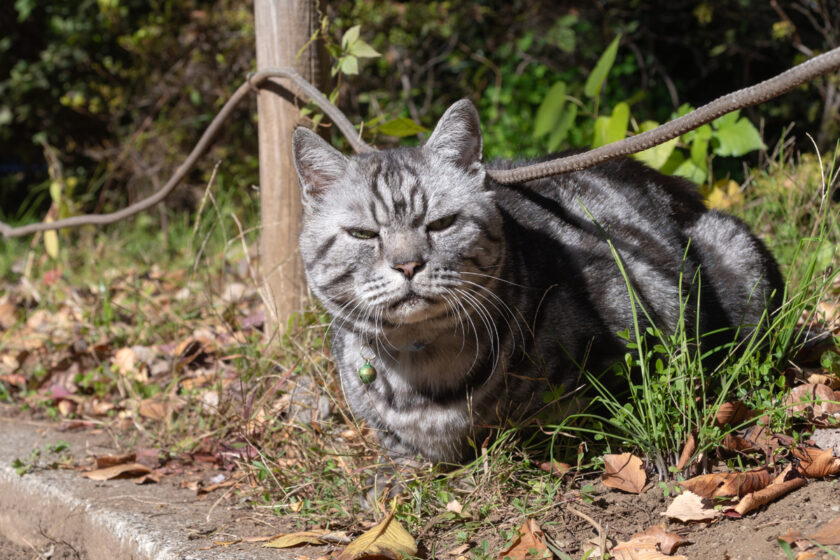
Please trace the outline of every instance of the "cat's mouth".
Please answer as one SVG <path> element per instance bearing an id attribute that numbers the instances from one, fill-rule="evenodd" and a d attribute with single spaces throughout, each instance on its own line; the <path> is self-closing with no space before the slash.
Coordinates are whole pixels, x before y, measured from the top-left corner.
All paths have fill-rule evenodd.
<path id="1" fill-rule="evenodd" d="M 431 304 L 434 301 L 429 298 L 412 292 L 409 293 L 390 304 L 389 308 L 392 310 L 402 306 L 409 307 L 418 307 Z"/>
<path id="2" fill-rule="evenodd" d="M 437 308 L 435 299 L 412 292 L 408 292 L 388 305 L 388 310 L 393 319 L 398 319 L 403 323 L 411 323 L 423 321 L 437 314 Z"/>

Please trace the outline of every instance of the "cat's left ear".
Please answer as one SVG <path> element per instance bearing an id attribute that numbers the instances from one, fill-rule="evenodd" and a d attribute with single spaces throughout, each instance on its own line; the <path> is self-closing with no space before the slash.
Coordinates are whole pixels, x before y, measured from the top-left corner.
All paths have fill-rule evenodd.
<path id="1" fill-rule="evenodd" d="M 479 116 L 473 104 L 468 99 L 463 99 L 450 106 L 437 124 L 432 134 L 424 146 L 425 150 L 431 151 L 467 170 L 474 171 L 480 169 L 482 156 L 482 140 Z"/>
<path id="2" fill-rule="evenodd" d="M 292 150 L 294 163 L 298 174 L 302 195 L 304 201 L 315 201 L 320 200 L 324 192 L 331 184 L 336 182 L 346 174 L 349 160 L 315 133 L 305 127 L 297 127 L 293 134 Z"/>

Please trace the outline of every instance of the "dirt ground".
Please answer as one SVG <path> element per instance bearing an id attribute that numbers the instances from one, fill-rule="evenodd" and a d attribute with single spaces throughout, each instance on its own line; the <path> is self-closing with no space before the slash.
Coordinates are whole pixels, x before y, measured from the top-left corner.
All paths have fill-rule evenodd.
<path id="1" fill-rule="evenodd" d="M 556 506 L 542 512 L 539 522 L 546 534 L 570 557 L 578 560 L 586 553 L 587 543 L 597 536 L 597 524 L 612 543 L 627 540 L 633 535 L 659 523 L 691 542 L 676 551 L 690 559 L 717 560 L 758 560 L 786 558 L 776 539 L 794 529 L 807 534 L 840 515 L 840 483 L 816 480 L 742 519 L 720 518 L 714 522 L 685 524 L 669 521 L 661 515 L 673 498 L 665 496 L 662 489 L 654 482 L 639 496 L 608 488 L 595 480 L 591 503 L 583 502 L 577 489 L 558 500 Z M 306 521 L 293 515 L 277 516 L 267 507 L 254 506 L 247 491 L 222 489 L 203 496 L 196 495 L 194 481 L 211 479 L 218 472 L 209 468 L 164 477 L 157 484 L 137 485 L 127 480 L 95 482 L 80 478 L 77 473 L 53 472 L 56 476 L 70 476 L 84 486 L 85 498 L 111 504 L 116 492 L 120 511 L 177 523 L 179 536 L 201 558 L 202 552 L 224 547 L 261 558 L 274 553 L 276 558 L 290 557 L 281 551 L 262 548 L 261 543 L 249 542 L 247 538 L 310 529 Z M 470 538 L 468 550 L 458 541 L 456 535 L 461 528 L 457 522 L 441 523 L 416 536 L 422 557 L 458 560 L 496 558 L 504 543 L 503 530 L 518 528 L 525 519 L 512 514 L 510 507 L 489 513 L 483 526 L 487 528 Z M 2 423 L 32 424 L 32 446 L 37 447 L 56 440 L 68 441 L 75 464 L 89 462 L 92 456 L 119 452 L 118 438 L 101 430 L 56 431 L 49 423 L 12 419 L 6 416 Z M 47 531 L 42 540 L 32 539 L 30 547 L 0 539 L 0 559 L 85 559 L 85 548 L 65 536 Z M 294 549 L 294 558 L 315 559 L 330 556 L 339 549 L 321 546 Z M 811 558 L 838 558 L 818 549 L 810 549 L 817 554 Z M 486 540 L 489 546 L 482 550 L 481 540 Z M 361 528 L 349 528 L 351 535 Z"/>

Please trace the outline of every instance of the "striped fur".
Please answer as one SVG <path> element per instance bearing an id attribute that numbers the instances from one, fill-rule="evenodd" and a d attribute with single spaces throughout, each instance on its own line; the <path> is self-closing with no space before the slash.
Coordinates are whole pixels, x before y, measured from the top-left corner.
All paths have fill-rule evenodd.
<path id="1" fill-rule="evenodd" d="M 690 297 L 686 324 L 695 325 L 696 285 L 701 285 L 699 326 L 704 331 L 757 323 L 768 304 L 776 306 L 782 283 L 776 265 L 761 243 L 736 219 L 705 209 L 690 183 L 662 175 L 630 160 L 618 160 L 593 169 L 511 186 L 499 186 L 484 174 L 478 116 L 469 101 L 453 104 L 423 147 L 374 152 L 347 158 L 306 129 L 297 129 L 292 142 L 305 210 L 300 245 L 310 287 L 333 317 L 332 348 L 347 398 L 355 414 L 377 429 L 392 455 L 421 454 L 432 461 L 459 461 L 469 456 L 470 440 L 480 443 L 489 429 L 540 411 L 548 387 L 575 388 L 582 368 L 600 374 L 625 354 L 619 332 L 633 326 L 628 289 L 607 241 L 612 243 L 639 298 L 657 327 L 673 332 L 679 319 L 680 298 Z M 356 372 L 370 356 L 379 375 L 373 383 L 363 386 Z M 512 165 L 508 162 L 492 162 L 493 169 Z"/>

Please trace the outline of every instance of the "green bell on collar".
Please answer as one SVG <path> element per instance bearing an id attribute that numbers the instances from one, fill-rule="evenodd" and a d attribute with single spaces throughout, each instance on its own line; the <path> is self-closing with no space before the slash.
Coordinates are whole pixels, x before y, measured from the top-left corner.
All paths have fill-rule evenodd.
<path id="1" fill-rule="evenodd" d="M 363 384 L 370 384 L 375 380 L 377 376 L 377 372 L 375 368 L 371 365 L 370 361 L 368 361 L 359 368 L 358 373 L 359 377 Z"/>

